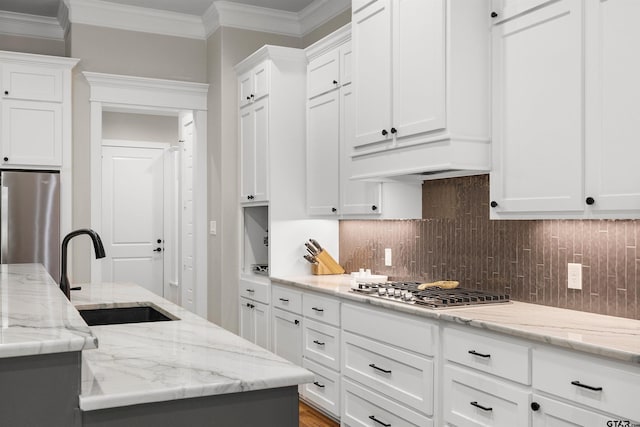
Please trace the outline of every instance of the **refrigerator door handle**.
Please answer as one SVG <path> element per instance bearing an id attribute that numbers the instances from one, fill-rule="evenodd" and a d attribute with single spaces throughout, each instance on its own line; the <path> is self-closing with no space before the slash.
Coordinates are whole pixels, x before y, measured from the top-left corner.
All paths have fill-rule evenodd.
<path id="1" fill-rule="evenodd" d="M 9 192 L 9 188 L 2 185 L 1 189 L 0 204 L 0 263 L 4 263 L 4 259 L 5 260 L 8 253 L 8 214 Z"/>

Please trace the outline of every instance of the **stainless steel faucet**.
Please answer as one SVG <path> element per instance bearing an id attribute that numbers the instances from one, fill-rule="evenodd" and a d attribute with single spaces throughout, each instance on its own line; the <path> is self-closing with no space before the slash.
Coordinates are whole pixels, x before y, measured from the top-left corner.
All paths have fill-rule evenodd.
<path id="1" fill-rule="evenodd" d="M 70 293 L 71 287 L 67 275 L 67 249 L 69 241 L 76 236 L 84 234 L 89 235 L 93 243 L 96 257 L 98 259 L 105 257 L 105 251 L 100 236 L 94 230 L 88 229 L 78 229 L 67 234 L 64 238 L 62 243 L 60 288 L 70 301 Z"/>

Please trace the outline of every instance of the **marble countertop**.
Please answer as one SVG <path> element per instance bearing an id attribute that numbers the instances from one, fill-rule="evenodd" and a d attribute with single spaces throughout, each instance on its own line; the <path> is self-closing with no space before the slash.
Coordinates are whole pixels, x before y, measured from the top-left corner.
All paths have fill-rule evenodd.
<path id="1" fill-rule="evenodd" d="M 82 381 L 82 392 L 79 399 L 80 409 L 86 411 L 129 405 L 298 385 L 313 381 L 313 374 L 258 346 L 134 284 L 101 283 L 82 285 L 82 291 L 72 291 L 72 303 L 79 308 L 144 305 L 149 302 L 181 320 L 118 325 L 92 326 L 93 334 L 99 338 L 99 349 L 83 352 Z"/>
<path id="2" fill-rule="evenodd" d="M 351 280 L 349 275 L 329 276 L 271 277 L 272 282 L 283 284 L 332 295 L 342 299 L 360 302 L 433 319 L 457 323 L 503 333 L 522 338 L 602 356 L 622 361 L 640 364 L 640 321 L 616 317 L 513 301 L 507 304 L 463 307 L 433 310 L 349 292 Z"/>
<path id="3" fill-rule="evenodd" d="M 41 264 L 1 264 L 0 269 L 0 358 L 37 355 L 93 349 L 98 345 L 96 337 Z"/>

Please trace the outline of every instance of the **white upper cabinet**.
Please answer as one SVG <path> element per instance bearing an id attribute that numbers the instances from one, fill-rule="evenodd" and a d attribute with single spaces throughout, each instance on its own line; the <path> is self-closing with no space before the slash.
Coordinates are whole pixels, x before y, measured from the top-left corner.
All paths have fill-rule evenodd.
<path id="1" fill-rule="evenodd" d="M 291 183 L 295 168 L 303 169 L 304 111 L 305 79 L 306 58 L 303 50 L 283 47 L 266 45 L 235 66 L 240 104 L 239 109 L 240 177 L 240 202 L 247 204 L 264 204 L 272 200 L 275 193 L 285 201 L 295 197 L 300 198 L 300 205 L 304 204 L 302 195 L 296 196 Z M 296 157 L 296 164 L 278 167 L 284 162 Z"/>
<path id="2" fill-rule="evenodd" d="M 421 216 L 421 198 L 419 184 L 390 184 L 350 179 L 352 172 L 352 162 L 348 154 L 355 136 L 354 123 L 354 114 L 355 110 L 351 68 L 352 53 L 349 26 L 345 26 L 307 49 L 309 60 L 307 71 L 307 142 L 307 211 L 310 216 L 321 216 L 347 218 L 363 217 L 390 218 L 389 211 L 397 218 L 416 218 Z M 395 210 L 386 210 L 386 200 L 391 200 L 394 195 Z"/>
<path id="3" fill-rule="evenodd" d="M 490 59 L 489 1 L 485 0 L 471 2 L 458 0 L 359 0 L 352 3 L 353 56 L 353 74 L 355 117 L 355 136 L 347 154 L 353 158 L 352 177 L 371 179 L 426 173 L 430 177 L 454 176 L 489 171 L 491 152 L 489 133 L 490 123 Z"/>
<path id="4" fill-rule="evenodd" d="M 636 118 L 640 113 L 640 88 L 637 83 L 637 76 L 640 72 L 640 60 L 627 53 L 637 50 L 640 31 L 634 23 L 640 18 L 640 4 L 632 0 L 608 1 L 584 1 L 579 0 L 545 1 L 524 0 L 517 2 L 495 1 L 493 36 L 493 98 L 494 102 L 493 141 L 493 168 L 491 174 L 491 218 L 640 218 L 640 171 L 635 162 L 640 156 L 640 145 L 631 143 L 636 137 Z"/>
<path id="5" fill-rule="evenodd" d="M 49 167 L 58 168 L 63 165 L 63 152 L 65 148 L 70 151 L 71 127 L 71 69 L 77 63 L 76 59 L 8 52 L 0 52 L 0 72 L 2 88 L 0 103 L 0 163 L 2 167 L 35 168 Z"/>

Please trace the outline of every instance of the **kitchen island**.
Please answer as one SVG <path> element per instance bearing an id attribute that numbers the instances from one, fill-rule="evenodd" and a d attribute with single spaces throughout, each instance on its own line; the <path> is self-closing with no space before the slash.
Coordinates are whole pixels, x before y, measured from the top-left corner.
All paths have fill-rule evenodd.
<path id="1" fill-rule="evenodd" d="M 80 291 L 73 291 L 71 304 L 41 265 L 32 264 L 0 266 L 0 316 L 3 325 L 0 331 L 0 356 L 3 360 L 0 376 L 3 386 L 0 398 L 0 425 L 121 426 L 173 426 L 177 425 L 238 426 L 298 426 L 297 385 L 314 379 L 309 372 L 133 284 L 85 284 Z M 176 319 L 170 321 L 88 327 L 74 306 L 87 308 L 152 305 Z"/>

